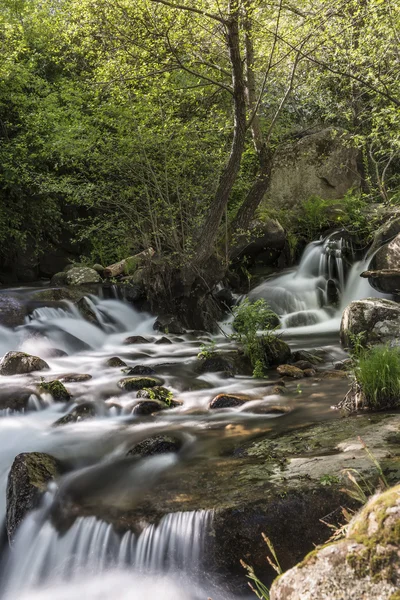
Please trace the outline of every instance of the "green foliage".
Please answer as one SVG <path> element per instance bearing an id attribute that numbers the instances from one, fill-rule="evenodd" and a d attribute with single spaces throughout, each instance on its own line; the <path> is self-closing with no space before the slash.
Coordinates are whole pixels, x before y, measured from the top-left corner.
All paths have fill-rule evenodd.
<path id="1" fill-rule="evenodd" d="M 211 342 L 203 344 L 201 346 L 200 352 L 198 353 L 197 358 L 205 360 L 206 359 L 212 358 L 215 356 L 216 352 L 216 343 L 213 339 Z"/>
<path id="2" fill-rule="evenodd" d="M 361 473 L 356 469 L 345 469 L 342 473 L 347 477 L 348 483 L 344 491 L 352 498 L 362 504 L 366 504 L 368 500 L 374 493 L 374 488 L 371 482 L 361 475 Z M 381 491 L 389 488 L 390 487 L 384 473 L 381 465 L 360 436 L 358 439 L 372 464 L 374 465 L 377 471 L 379 483 L 379 487 Z"/>
<path id="3" fill-rule="evenodd" d="M 263 378 L 268 367 L 265 356 L 263 344 L 274 339 L 273 332 L 279 325 L 279 317 L 269 307 L 265 300 L 261 299 L 252 303 L 246 298 L 242 303 L 235 307 L 233 311 L 234 317 L 232 325 L 234 332 L 231 337 L 242 345 L 245 353 L 249 358 L 253 367 L 253 376 L 257 378 Z M 260 330 L 264 334 L 260 337 L 257 335 Z"/>
<path id="4" fill-rule="evenodd" d="M 270 595 L 269 590 L 261 581 L 257 576 L 253 568 L 242 560 L 240 561 L 241 565 L 247 572 L 247 577 L 249 580 L 248 585 L 255 595 L 261 600 L 270 600 Z M 262 532 L 262 537 L 267 546 L 271 556 L 267 555 L 267 560 L 271 567 L 275 570 L 278 575 L 283 572 L 278 560 L 276 552 L 271 540 Z"/>
<path id="5" fill-rule="evenodd" d="M 353 372 L 356 381 L 360 387 L 366 399 L 367 406 L 375 410 L 381 410 L 390 406 L 398 406 L 400 397 L 400 347 L 379 346 L 375 346 L 371 348 L 359 351 Z"/>
<path id="6" fill-rule="evenodd" d="M 326 474 L 321 477 L 319 481 L 322 486 L 329 487 L 340 483 L 340 478 L 334 475 Z"/>

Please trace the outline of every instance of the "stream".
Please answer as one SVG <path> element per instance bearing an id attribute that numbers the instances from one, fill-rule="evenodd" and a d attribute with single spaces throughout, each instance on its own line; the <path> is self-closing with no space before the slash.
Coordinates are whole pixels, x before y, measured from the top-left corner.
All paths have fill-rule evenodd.
<path id="1" fill-rule="evenodd" d="M 87 322 L 72 302 L 39 306 L 30 311 L 24 324 L 13 329 L 0 326 L 0 356 L 13 349 L 42 357 L 49 365 L 51 371 L 1 377 L 0 395 L 23 389 L 33 389 L 25 413 L 3 410 L 0 414 L 0 513 L 5 519 L 7 476 L 16 455 L 23 452 L 47 452 L 70 467 L 57 486 L 52 482 L 39 508 L 24 518 L 12 547 L 2 549 L 0 598 L 7 600 L 70 600 L 83 596 L 88 600 L 117 599 L 226 600 L 233 596 L 205 564 L 208 550 L 204 535 L 212 525 L 214 507 L 208 505 L 169 512 L 153 523 L 143 523 L 139 531 L 121 531 L 94 516 L 80 516 L 64 531 L 58 531 L 51 516 L 60 496 L 83 499 L 86 507 L 101 505 L 121 507 L 138 505 L 169 472 L 190 470 L 194 460 L 208 460 L 211 467 L 215 455 L 234 446 L 238 438 L 249 439 L 263 431 L 285 431 L 303 424 L 339 418 L 330 407 L 341 399 L 347 388 L 346 382 L 312 378 L 286 382 L 284 397 L 270 392 L 280 376 L 273 370 L 265 380 L 244 375 L 230 376 L 225 373 L 197 373 L 198 354 L 212 336 L 191 332 L 181 335 L 162 334 L 152 329 L 156 318 L 120 300 L 91 295 L 87 300 L 98 324 Z M 347 357 L 339 343 L 340 314 L 350 301 L 378 295 L 360 275 L 369 261 L 356 260 L 351 244 L 336 233 L 323 240 L 314 242 L 306 248 L 299 266 L 263 281 L 249 293 L 250 299 L 264 298 L 282 319 L 280 333 L 293 349 L 317 350 L 324 358 L 324 369 Z M 119 357 L 129 367 L 151 367 L 180 405 L 152 416 L 139 416 L 131 413 L 138 400 L 135 392 L 127 392 L 116 385 L 125 373 L 106 364 L 110 357 Z M 183 442 L 180 451 L 127 461 L 127 451 L 147 437 L 172 433 Z M 65 384 L 73 399 L 68 405 L 53 401 L 51 395 L 33 391 L 42 374 L 49 381 L 70 374 L 91 376 Z M 96 404 L 96 417 L 54 428 L 53 423 L 83 401 Z M 239 408 L 208 410 L 209 401 L 219 394 L 246 394 L 251 399 Z M 231 326 L 229 318 L 221 325 L 221 334 L 213 337 L 218 351 L 231 351 L 235 344 L 228 338 Z M 37 288 L 16 288 L 0 292 L 28 305 Z M 146 342 L 128 345 L 123 342 L 130 336 L 143 336 Z M 172 489 L 176 496 L 190 495 L 190 490 L 177 487 Z M 268 406 L 285 409 L 268 412 Z M 165 335 L 171 343 L 159 343 Z"/>

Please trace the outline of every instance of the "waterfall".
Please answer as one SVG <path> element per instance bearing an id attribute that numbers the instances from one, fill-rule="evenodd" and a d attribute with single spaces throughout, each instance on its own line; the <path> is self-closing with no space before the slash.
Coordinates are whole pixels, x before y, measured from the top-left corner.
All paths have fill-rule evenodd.
<path id="1" fill-rule="evenodd" d="M 275 312 L 281 317 L 282 328 L 293 334 L 317 333 L 339 330 L 341 315 L 344 309 L 351 301 L 372 296 L 381 296 L 369 285 L 368 280 L 360 278 L 360 274 L 367 268 L 370 257 L 354 263 L 354 251 L 350 242 L 340 236 L 340 232 L 335 232 L 323 240 L 310 243 L 304 251 L 299 267 L 295 270 L 267 280 L 255 288 L 250 294 L 251 299 L 264 298 Z"/>
<path id="2" fill-rule="evenodd" d="M 100 574 L 111 569 L 123 570 L 128 568 L 138 574 L 170 574 L 175 576 L 190 575 L 191 579 L 201 567 L 205 538 L 212 520 L 212 511 L 177 512 L 165 515 L 158 524 L 147 525 L 138 536 L 129 531 L 120 536 L 111 525 L 94 517 L 79 517 L 65 534 L 59 533 L 48 518 L 48 507 L 52 496 L 47 492 L 46 506 L 28 515 L 20 527 L 12 550 L 3 569 L 2 585 L 3 597 L 9 600 L 19 597 L 21 591 L 55 583 L 74 581 L 84 576 Z"/>

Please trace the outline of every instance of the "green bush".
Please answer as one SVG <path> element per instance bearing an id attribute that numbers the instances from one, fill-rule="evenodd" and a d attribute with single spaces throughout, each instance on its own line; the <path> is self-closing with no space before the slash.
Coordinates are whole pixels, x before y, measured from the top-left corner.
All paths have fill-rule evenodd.
<path id="1" fill-rule="evenodd" d="M 400 347 L 376 346 L 359 353 L 354 370 L 354 374 L 356 381 L 360 387 L 362 392 L 365 397 L 366 406 L 374 410 L 381 410 L 391 407 L 400 406 Z"/>

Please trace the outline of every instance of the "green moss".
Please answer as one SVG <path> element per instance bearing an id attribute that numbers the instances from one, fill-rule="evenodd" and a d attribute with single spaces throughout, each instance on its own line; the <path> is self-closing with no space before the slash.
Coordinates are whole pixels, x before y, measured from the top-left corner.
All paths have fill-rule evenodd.
<path id="1" fill-rule="evenodd" d="M 24 455 L 24 462 L 30 483 L 41 491 L 46 491 L 49 479 L 55 478 L 59 475 L 58 464 L 56 459 L 50 455 L 43 453 L 32 452 L 34 453 L 28 453 Z"/>
<path id="2" fill-rule="evenodd" d="M 51 394 L 55 402 L 66 402 L 71 399 L 71 395 L 62 383 L 58 380 L 52 380 L 54 381 L 46 382 L 42 381 L 39 386 L 39 392 L 43 392 Z"/>
<path id="3" fill-rule="evenodd" d="M 118 382 L 118 387 L 124 390 L 129 391 L 138 391 L 145 388 L 151 388 L 161 386 L 163 382 L 159 379 L 154 377 L 139 376 L 135 377 L 131 377 L 122 379 Z"/>

